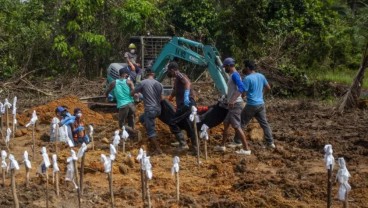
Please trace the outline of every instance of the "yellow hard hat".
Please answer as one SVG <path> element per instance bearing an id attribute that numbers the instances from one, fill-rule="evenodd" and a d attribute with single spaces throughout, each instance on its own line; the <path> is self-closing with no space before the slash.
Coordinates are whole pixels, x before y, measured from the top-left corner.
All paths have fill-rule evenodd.
<path id="1" fill-rule="evenodd" d="M 131 49 L 136 49 L 136 45 L 134 43 L 130 43 L 128 48 Z"/>

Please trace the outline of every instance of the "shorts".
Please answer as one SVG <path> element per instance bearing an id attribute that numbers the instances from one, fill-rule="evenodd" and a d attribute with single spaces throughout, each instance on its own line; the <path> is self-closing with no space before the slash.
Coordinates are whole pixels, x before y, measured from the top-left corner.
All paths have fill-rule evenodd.
<path id="1" fill-rule="evenodd" d="M 244 104 L 243 106 L 243 102 L 239 102 L 235 103 L 233 108 L 229 108 L 228 111 L 228 112 L 224 120 L 224 123 L 229 124 L 234 128 L 240 128 L 241 126 L 241 114 Z"/>

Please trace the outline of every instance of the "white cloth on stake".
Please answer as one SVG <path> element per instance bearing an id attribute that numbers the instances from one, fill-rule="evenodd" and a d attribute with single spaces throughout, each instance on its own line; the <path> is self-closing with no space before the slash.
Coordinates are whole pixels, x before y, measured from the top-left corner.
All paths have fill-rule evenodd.
<path id="1" fill-rule="evenodd" d="M 3 105 L 4 105 L 4 113 L 6 108 L 7 109 L 11 108 L 12 104 L 9 102 L 7 98 L 6 98 Z"/>
<path id="2" fill-rule="evenodd" d="M 107 155 L 101 154 L 101 161 L 103 164 L 104 168 L 104 172 L 106 173 L 110 173 L 111 171 L 111 159 L 107 157 L 105 156 Z"/>
<path id="3" fill-rule="evenodd" d="M 24 126 L 27 128 L 31 125 L 35 125 L 35 124 L 38 119 L 35 109 L 32 114 L 32 117 L 29 123 L 28 123 Z"/>
<path id="4" fill-rule="evenodd" d="M 125 126 L 123 126 L 122 131 L 121 137 L 124 141 L 128 141 L 127 140 L 129 136 L 128 132 L 126 131 Z"/>
<path id="5" fill-rule="evenodd" d="M 4 114 L 5 112 L 5 107 L 1 101 L 0 103 L 0 116 Z"/>
<path id="6" fill-rule="evenodd" d="M 43 158 L 43 162 L 46 168 L 49 168 L 50 164 L 51 165 L 48 154 L 47 155 L 46 147 L 42 147 L 41 149 L 41 153 Z"/>
<path id="7" fill-rule="evenodd" d="M 119 130 L 116 130 L 114 133 L 113 141 L 113 145 L 116 147 L 118 147 L 118 146 L 120 142 Z"/>
<path id="8" fill-rule="evenodd" d="M 331 144 L 328 144 L 324 146 L 325 155 L 324 156 L 324 160 L 326 164 L 326 168 L 327 170 L 331 168 L 329 167 L 332 166 L 331 172 L 333 170 L 334 166 L 334 158 L 332 154 L 333 153 L 332 146 Z"/>
<path id="9" fill-rule="evenodd" d="M 1 150 L 1 156 L 2 160 L 1 167 L 2 169 L 6 169 L 7 168 L 6 157 L 7 159 L 7 154 L 5 150 Z"/>
<path id="10" fill-rule="evenodd" d="M 338 192 L 338 196 L 339 200 L 344 201 L 345 201 L 346 193 L 350 191 L 351 189 L 351 187 L 349 183 L 348 184 L 349 177 L 351 177 L 350 173 L 349 172 L 346 167 L 346 164 L 344 158 L 340 157 L 342 158 L 338 158 L 339 169 L 337 175 L 336 174 L 337 179 L 340 184 L 340 186 Z"/>
<path id="11" fill-rule="evenodd" d="M 143 162 L 142 169 L 147 172 L 146 173 L 147 178 L 151 180 L 153 176 L 152 167 L 152 166 L 150 162 L 150 158 L 149 156 L 147 157 L 144 153 L 143 158 Z"/>
<path id="12" fill-rule="evenodd" d="M 117 152 L 114 146 L 115 145 L 110 144 L 110 157 L 111 161 L 114 161 L 116 157 Z"/>
<path id="13" fill-rule="evenodd" d="M 87 145 L 83 142 L 83 143 L 78 151 L 77 156 L 77 158 L 82 158 L 85 153 L 87 149 Z"/>
<path id="14" fill-rule="evenodd" d="M 18 162 L 17 162 L 12 154 L 10 154 L 9 157 L 10 163 L 8 167 L 11 169 L 19 170 L 19 166 Z"/>
<path id="15" fill-rule="evenodd" d="M 8 128 L 6 132 L 7 134 L 6 135 L 5 142 L 8 143 L 10 142 L 11 134 L 12 132 L 10 128 Z"/>
<path id="16" fill-rule="evenodd" d="M 207 130 L 210 128 L 205 124 L 203 124 L 201 128 L 200 137 L 202 139 L 209 140 L 209 136 Z"/>
<path id="17" fill-rule="evenodd" d="M 16 115 L 16 109 L 17 109 L 16 105 L 17 101 L 17 97 L 15 96 L 13 100 L 12 114 L 15 115 Z"/>
<path id="18" fill-rule="evenodd" d="M 57 172 L 61 171 L 60 170 L 57 163 L 57 155 L 55 154 L 52 155 L 53 167 L 53 173 Z"/>
<path id="19" fill-rule="evenodd" d="M 172 174 L 173 176 L 174 174 L 179 172 L 179 166 L 180 158 L 177 156 L 176 155 L 173 159 L 173 166 L 171 170 Z"/>
<path id="20" fill-rule="evenodd" d="M 12 110 L 13 118 L 13 124 L 16 125 L 17 124 L 16 113 L 17 108 L 16 105 L 17 101 L 17 97 L 15 96 L 13 100 L 13 106 Z"/>
<path id="21" fill-rule="evenodd" d="M 194 106 L 192 106 L 191 111 L 192 112 L 189 117 L 190 121 L 192 121 L 193 123 L 195 117 L 196 120 L 196 123 L 200 122 L 200 120 L 197 114 L 197 108 Z"/>
<path id="22" fill-rule="evenodd" d="M 94 130 L 93 125 L 89 125 L 89 134 L 92 138 Z"/>
<path id="23" fill-rule="evenodd" d="M 141 161 L 143 157 L 144 151 L 142 148 L 140 148 L 138 154 L 136 158 L 137 161 Z"/>
<path id="24" fill-rule="evenodd" d="M 23 155 L 25 166 L 29 169 L 31 169 L 31 163 L 28 156 L 28 152 L 26 151 L 24 151 L 24 155 Z"/>

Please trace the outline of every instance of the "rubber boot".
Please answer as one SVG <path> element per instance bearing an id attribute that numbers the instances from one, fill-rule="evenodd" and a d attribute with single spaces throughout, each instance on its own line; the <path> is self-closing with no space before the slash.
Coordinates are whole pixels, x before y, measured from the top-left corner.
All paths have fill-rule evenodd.
<path id="1" fill-rule="evenodd" d="M 175 134 L 175 136 L 179 143 L 178 150 L 178 151 L 182 151 L 190 149 L 189 148 L 189 147 L 186 142 L 184 136 L 182 132 Z"/>
<path id="2" fill-rule="evenodd" d="M 158 142 L 156 137 L 151 137 L 150 139 L 149 137 L 150 144 L 151 142 L 154 149 L 155 150 L 153 150 L 151 155 L 156 155 L 161 154 L 163 153 L 160 147 L 159 142 Z"/>

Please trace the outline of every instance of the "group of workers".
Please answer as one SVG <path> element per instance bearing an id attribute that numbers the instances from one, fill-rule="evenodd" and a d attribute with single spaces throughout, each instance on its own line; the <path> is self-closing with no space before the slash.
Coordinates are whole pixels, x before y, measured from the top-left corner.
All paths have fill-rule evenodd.
<path id="1" fill-rule="evenodd" d="M 221 146 L 216 146 L 214 151 L 226 151 L 226 143 L 230 126 L 234 128 L 236 133 L 233 142 L 228 145 L 228 147 L 243 147 L 235 153 L 243 155 L 250 155 L 251 152 L 243 130 L 254 116 L 260 124 L 265 134 L 266 147 L 275 148 L 273 139 L 271 129 L 267 121 L 263 94 L 265 90 L 269 90 L 270 86 L 263 75 L 255 71 L 256 67 L 253 61 L 245 61 L 243 73 L 245 76 L 243 80 L 235 67 L 235 60 L 232 58 L 226 58 L 223 62 L 224 71 L 230 75 L 228 83 L 227 105 L 228 111 L 227 115 L 224 121 L 223 141 Z M 154 77 L 154 73 L 148 69 L 145 72 L 147 78 L 136 84 L 131 79 L 131 70 L 136 66 L 136 57 L 133 50 L 124 54 L 130 68 L 125 67 L 119 70 L 119 78 L 111 83 L 106 92 L 106 98 L 112 91 L 117 102 L 119 126 L 121 128 L 124 126 L 129 133 L 136 135 L 141 132 L 135 129 L 134 122 L 136 108 L 134 102 L 134 98 L 139 96 L 143 98 L 144 106 L 144 113 L 140 116 L 139 121 L 144 124 L 147 133 L 148 141 L 152 144 L 153 148 L 151 155 L 162 153 L 155 128 L 155 119 L 161 115 L 161 102 L 163 98 L 163 86 Z M 167 99 L 171 101 L 176 97 L 176 110 L 174 115 L 169 124 L 171 132 L 174 134 L 178 142 L 178 151 L 189 150 L 196 154 L 197 152 L 197 147 L 194 129 L 190 129 L 188 136 L 191 141 L 191 149 L 188 145 L 181 130 L 179 122 L 190 122 L 188 118 L 191 113 L 191 107 L 196 105 L 194 93 L 190 80 L 184 73 L 180 72 L 177 62 L 170 62 L 167 67 L 168 76 L 175 79 L 172 93 Z M 246 98 L 246 103 L 245 108 L 243 99 L 244 95 Z M 192 127 L 191 122 L 187 126 Z"/>
<path id="2" fill-rule="evenodd" d="M 245 75 L 242 81 L 241 76 L 235 67 L 235 60 L 230 57 L 223 60 L 223 67 L 225 72 L 229 74 L 228 89 L 225 102 L 227 109 L 227 114 L 223 121 L 224 127 L 221 146 L 216 146 L 214 150 L 217 151 L 225 152 L 228 139 L 228 134 L 230 126 L 235 129 L 235 135 L 233 141 L 227 145 L 227 147 L 232 148 L 241 147 L 236 153 L 243 155 L 251 155 L 251 151 L 243 130 L 251 120 L 252 118 L 256 118 L 264 132 L 265 142 L 267 147 L 274 149 L 275 147 L 271 129 L 267 120 L 264 99 L 263 97 L 265 92 L 271 89 L 266 77 L 260 73 L 256 72 L 256 66 L 254 62 L 247 60 L 243 62 L 244 68 L 242 72 Z M 161 115 L 161 102 L 164 98 L 162 84 L 156 80 L 154 72 L 148 68 L 145 72 L 146 78 L 141 81 L 142 70 L 137 62 L 136 46 L 132 42 L 129 46 L 129 51 L 124 53 L 124 57 L 129 67 L 124 67 L 119 70 L 119 78 L 112 82 L 108 87 L 106 91 L 106 96 L 109 100 L 111 94 L 113 94 L 117 104 L 119 129 L 124 127 L 133 138 L 141 139 L 140 131 L 135 128 L 135 117 L 136 109 L 135 102 L 137 97 L 142 98 L 144 103 L 144 113 L 139 117 L 139 121 L 144 125 L 147 133 L 148 140 L 154 148 L 150 155 L 161 154 L 162 150 L 158 141 L 157 134 L 155 127 L 155 119 Z M 192 88 L 191 82 L 187 75 L 181 72 L 177 62 L 173 61 L 167 65 L 167 76 L 175 80 L 172 93 L 167 98 L 170 102 L 175 98 L 176 104 L 176 111 L 167 123 L 169 125 L 171 133 L 175 135 L 177 142 L 172 144 L 176 146 L 178 151 L 191 150 L 192 154 L 197 154 L 196 136 L 193 125 L 188 118 L 191 113 L 192 106 L 196 106 L 194 90 Z M 53 121 L 53 125 L 58 125 L 65 128 L 56 135 L 52 134 L 54 138 L 59 137 L 58 140 L 63 141 L 65 137 L 73 138 L 74 145 L 90 142 L 82 118 L 82 112 L 80 108 L 74 109 L 74 115 L 70 114 L 65 106 L 58 106 L 55 110 L 57 117 Z M 184 125 L 191 142 L 191 148 L 187 143 L 182 132 Z M 246 106 L 243 99 L 246 96 Z"/>
<path id="3" fill-rule="evenodd" d="M 84 143 L 88 144 L 90 141 L 85 129 L 85 125 L 82 116 L 82 111 L 79 107 L 74 109 L 74 115 L 70 114 L 66 106 L 58 106 L 55 110 L 56 117 L 52 120 L 51 135 L 51 140 L 54 140 L 68 142 L 68 137 L 74 146 Z M 54 125 L 58 125 L 59 127 L 56 134 L 56 129 Z"/>

